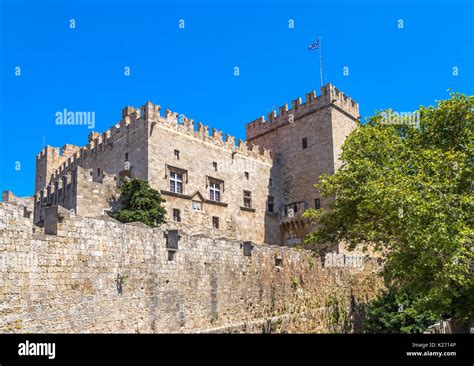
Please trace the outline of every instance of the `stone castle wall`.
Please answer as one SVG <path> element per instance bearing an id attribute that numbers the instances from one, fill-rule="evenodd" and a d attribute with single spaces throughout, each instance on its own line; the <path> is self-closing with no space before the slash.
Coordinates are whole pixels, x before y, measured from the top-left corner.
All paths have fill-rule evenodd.
<path id="1" fill-rule="evenodd" d="M 181 223 L 178 227 L 180 236 L 177 248 L 170 248 L 172 241 L 171 235 L 172 223 L 157 229 L 151 229 L 141 224 L 122 224 L 114 221 L 70 215 L 67 211 L 48 208 L 45 231 L 56 235 L 44 235 L 26 214 L 23 206 L 10 203 L 0 203 L 0 332 L 141 332 L 263 331 L 259 324 L 265 324 L 268 319 L 285 319 L 299 315 L 295 311 L 304 301 L 309 300 L 323 311 L 317 313 L 318 326 L 315 331 L 334 331 L 329 322 L 335 295 L 347 300 L 366 301 L 375 292 L 372 277 L 375 270 L 369 266 L 357 269 L 339 268 L 322 268 L 320 259 L 305 251 L 261 244 L 252 246 L 220 236 L 218 231 Z"/>

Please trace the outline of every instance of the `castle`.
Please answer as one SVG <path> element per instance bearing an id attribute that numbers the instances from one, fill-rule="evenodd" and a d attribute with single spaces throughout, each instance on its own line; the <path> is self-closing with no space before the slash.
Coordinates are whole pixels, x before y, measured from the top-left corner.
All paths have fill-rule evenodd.
<path id="1" fill-rule="evenodd" d="M 44 225 L 45 209 L 50 206 L 61 206 L 83 217 L 99 216 L 118 207 L 120 177 L 127 177 L 145 180 L 162 194 L 169 221 L 178 226 L 182 224 L 211 229 L 227 238 L 271 244 L 293 246 L 301 243 L 310 228 L 301 215 L 305 209 L 323 207 L 328 204 L 314 187 L 322 173 L 334 173 L 341 163 L 338 158 L 344 138 L 355 128 L 359 113 L 359 104 L 330 84 L 322 87 L 319 97 L 315 91 L 307 94 L 304 104 L 301 97 L 294 100 L 290 110 L 286 104 L 266 117 L 261 117 L 246 125 L 246 141 L 236 139 L 213 128 L 209 135 L 209 127 L 198 122 L 196 130 L 193 120 L 168 110 L 162 115 L 159 106 L 148 102 L 139 109 L 129 107 L 123 108 L 121 121 L 104 133 L 90 132 L 87 146 L 82 147 L 66 144 L 61 149 L 48 146 L 37 155 L 34 203 L 34 224 Z"/>
<path id="2" fill-rule="evenodd" d="M 338 156 L 344 139 L 356 125 L 359 105 L 331 85 L 325 85 L 317 97 L 315 92 L 307 94 L 305 103 L 299 98 L 294 101 L 291 110 L 285 104 L 278 112 L 247 124 L 247 141 L 238 141 L 198 123 L 196 131 L 192 120 L 167 110 L 162 117 L 159 106 L 147 103 L 138 110 L 131 107 L 124 108 L 121 122 L 103 133 L 91 133 L 86 147 L 66 145 L 61 149 L 47 146 L 36 158 L 36 192 L 33 198 L 21 198 L 4 191 L 0 205 L 0 327 L 0 333 L 41 333 L 124 332 L 128 333 L 195 332 L 229 333 L 288 332 L 343 332 L 359 330 L 358 309 L 377 295 L 382 285 L 381 261 L 365 254 L 346 253 L 337 242 L 332 252 L 320 253 L 292 247 L 300 243 L 311 228 L 300 215 L 305 208 L 326 206 L 314 186 L 321 174 L 334 172 L 339 166 Z M 161 192 L 167 211 L 167 222 L 156 229 L 140 223 L 120 223 L 105 213 L 118 207 L 121 177 L 144 179 Z M 334 317 L 349 313 L 349 323 L 334 324 Z"/>

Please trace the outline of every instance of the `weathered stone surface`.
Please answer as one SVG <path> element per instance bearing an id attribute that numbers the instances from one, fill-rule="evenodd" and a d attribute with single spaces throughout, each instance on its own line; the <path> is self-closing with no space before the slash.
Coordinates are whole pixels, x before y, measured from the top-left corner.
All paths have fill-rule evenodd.
<path id="1" fill-rule="evenodd" d="M 299 316 L 295 309 L 306 301 L 314 302 L 327 310 L 315 313 L 320 324 L 316 331 L 333 331 L 327 320 L 331 311 L 328 300 L 335 293 L 347 300 L 361 289 L 352 280 L 357 277 L 370 284 L 370 288 L 361 292 L 361 298 L 366 300 L 375 291 L 371 278 L 372 268 L 322 268 L 320 259 L 303 250 L 255 243 L 250 254 L 244 252 L 243 242 L 218 236 L 214 230 L 197 226 L 167 224 L 161 228 L 154 229 L 128 224 L 52 211 L 62 217 L 56 222 L 50 222 L 51 226 L 57 225 L 63 236 L 34 234 L 32 219 L 23 217 L 23 206 L 10 203 L 0 203 L 0 332 L 257 332 L 272 329 L 289 317 Z M 178 245 L 168 248 L 164 232 L 172 233 L 174 229 L 179 229 L 179 236 L 172 234 Z M 169 255 L 170 249 L 175 253 L 172 262 Z"/>

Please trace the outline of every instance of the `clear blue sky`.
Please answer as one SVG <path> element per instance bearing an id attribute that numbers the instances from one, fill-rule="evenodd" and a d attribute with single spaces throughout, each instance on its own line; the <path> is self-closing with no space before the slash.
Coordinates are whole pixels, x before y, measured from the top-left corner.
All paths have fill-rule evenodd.
<path id="1" fill-rule="evenodd" d="M 122 107 L 129 105 L 139 107 L 148 100 L 240 138 L 245 138 L 246 123 L 314 89 L 319 93 L 318 51 L 307 51 L 307 45 L 321 35 L 325 79 L 359 102 L 362 117 L 372 115 L 376 109 L 392 108 L 399 111 L 410 111 L 448 97 L 447 88 L 473 95 L 474 84 L 473 17 L 473 1 L 428 1 L 392 2 L 356 1 L 348 2 L 294 1 L 229 2 L 219 1 L 120 1 L 44 2 L 0 0 L 0 190 L 9 189 L 22 196 L 34 194 L 35 157 L 43 145 L 43 136 L 47 144 L 60 147 L 66 143 L 85 145 L 90 130 L 85 126 L 59 126 L 55 124 L 55 113 L 66 108 L 72 111 L 95 111 L 97 132 L 102 132 L 119 121 Z M 124 77 L 125 66 L 131 67 L 131 76 Z M 233 66 L 240 67 L 240 76 L 234 77 Z M 185 19 L 185 29 L 179 29 L 179 19 Z M 21 66 L 21 76 L 15 76 L 15 66 Z M 76 29 L 70 29 L 70 19 L 76 20 Z M 344 66 L 349 67 L 349 76 L 342 75 Z M 459 67 L 459 76 L 453 76 L 453 67 Z M 294 19 L 294 29 L 289 29 L 289 19 Z M 403 19 L 403 29 L 398 28 L 398 19 Z M 17 161 L 21 164 L 21 170 L 15 170 Z"/>

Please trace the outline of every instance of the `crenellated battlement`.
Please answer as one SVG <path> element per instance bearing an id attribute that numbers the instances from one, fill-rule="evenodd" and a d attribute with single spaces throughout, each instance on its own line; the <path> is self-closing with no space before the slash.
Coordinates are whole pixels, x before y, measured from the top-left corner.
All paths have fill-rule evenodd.
<path id="1" fill-rule="evenodd" d="M 232 151 L 252 158 L 271 163 L 271 156 L 269 150 L 238 140 L 237 145 L 235 137 L 201 123 L 195 124 L 194 120 L 167 109 L 161 115 L 161 106 L 148 102 L 138 109 L 131 106 L 122 109 L 122 119 L 111 128 L 101 133 L 93 131 L 88 134 L 88 143 L 83 147 L 67 144 L 61 150 L 57 147 L 46 146 L 37 156 L 37 160 L 43 160 L 48 162 L 47 178 L 37 189 L 45 188 L 53 180 L 73 170 L 92 154 L 102 151 L 109 145 L 113 147 L 115 141 L 125 136 L 133 128 L 146 128 L 151 130 L 157 125 L 174 131 Z M 282 108 L 282 113 L 286 113 L 288 108 Z"/>
<path id="2" fill-rule="evenodd" d="M 55 157 L 59 157 L 60 155 L 59 148 L 57 147 L 53 147 L 48 145 L 41 150 L 40 153 L 37 154 L 36 159 L 39 160 L 46 157 L 47 156 Z"/>
<path id="3" fill-rule="evenodd" d="M 80 148 L 80 156 L 81 158 L 88 154 L 95 153 L 105 148 L 107 144 L 113 145 L 114 141 L 123 137 L 129 129 L 138 128 L 147 128 L 141 115 L 140 110 L 130 106 L 128 106 L 122 109 L 122 119 L 109 129 L 101 133 L 94 131 L 90 132 L 88 136 L 88 144 Z"/>
<path id="4" fill-rule="evenodd" d="M 66 143 L 60 150 L 58 147 L 47 146 L 41 150 L 42 151 L 36 155 L 36 166 L 35 189 L 36 191 L 46 186 L 50 181 L 56 170 L 69 158 L 80 150 L 80 147 Z"/>
<path id="5" fill-rule="evenodd" d="M 122 119 L 109 129 L 101 133 L 93 131 L 89 133 L 87 144 L 82 147 L 66 144 L 61 151 L 56 147 L 46 146 L 36 157 L 38 161 L 46 167 L 46 177 L 41 178 L 40 189 L 48 184 L 51 177 L 57 177 L 74 168 L 81 160 L 104 149 L 108 146 L 113 146 L 115 141 L 121 139 L 131 130 L 137 128 L 146 128 L 151 135 L 156 125 L 180 133 L 252 158 L 271 163 L 272 158 L 269 150 L 241 140 L 237 140 L 234 136 L 229 135 L 187 117 L 167 109 L 162 114 L 160 106 L 149 101 L 139 108 L 128 106 L 122 109 Z M 359 118 L 359 104 L 331 84 L 327 84 L 321 88 L 321 95 L 317 96 L 315 91 L 306 94 L 303 104 L 303 98 L 299 97 L 292 101 L 291 106 L 285 104 L 267 115 L 266 119 L 262 116 L 246 125 L 247 142 L 256 137 L 290 123 L 298 123 L 297 120 L 305 115 L 330 105 L 341 110 L 354 119 Z"/>
<path id="6" fill-rule="evenodd" d="M 143 118 L 153 127 L 156 124 L 162 127 L 168 128 L 172 130 L 201 140 L 221 147 L 227 148 L 247 156 L 264 161 L 271 162 L 270 151 L 262 148 L 256 148 L 252 149 L 246 145 L 244 148 L 242 144 L 235 145 L 236 137 L 226 134 L 221 131 L 198 122 L 195 124 L 194 120 L 189 118 L 184 115 L 166 109 L 163 117 L 160 113 L 161 107 L 148 101 L 141 109 Z"/>
<path id="7" fill-rule="evenodd" d="M 251 122 L 246 125 L 246 135 L 248 142 L 256 137 L 283 126 L 294 122 L 305 115 L 331 105 L 341 109 L 355 119 L 359 119 L 359 107 L 358 103 L 331 84 L 327 84 L 321 88 L 321 95 L 317 96 L 315 91 L 306 94 L 304 104 L 300 96 L 291 102 L 291 109 L 288 108 L 288 103 L 278 108 L 278 114 L 275 110 L 268 114 L 266 119 L 262 116 Z"/>
<path id="8" fill-rule="evenodd" d="M 214 128 L 212 128 L 199 122 L 195 124 L 194 120 L 165 108 L 164 115 L 161 115 L 161 106 L 148 102 L 139 109 L 129 106 L 125 107 L 122 111 L 122 120 L 101 134 L 97 132 L 90 132 L 88 138 L 88 144 L 80 150 L 87 150 L 87 153 L 93 153 L 103 148 L 107 144 L 112 143 L 116 139 L 121 138 L 127 129 L 134 128 L 153 126 L 157 124 L 163 127 L 168 128 L 180 133 L 223 147 L 228 148 L 234 151 L 239 150 L 240 153 L 261 160 L 270 161 L 270 152 L 265 149 L 245 150 L 235 145 L 236 138 Z"/>
<path id="9" fill-rule="evenodd" d="M 53 160 L 54 164 L 50 164 L 48 180 L 44 182 L 44 189 L 53 180 L 75 169 L 82 161 L 86 159 L 88 155 L 96 153 L 104 149 L 107 144 L 113 145 L 114 140 L 121 138 L 127 133 L 127 129 L 133 128 L 146 127 L 146 125 L 140 117 L 140 110 L 130 106 L 126 106 L 122 111 L 122 120 L 117 123 L 111 128 L 102 133 L 94 131 L 90 132 L 88 136 L 88 143 L 82 147 L 66 144 L 62 149 L 62 154 L 59 153 L 59 148 L 48 146 L 41 151 L 37 156 L 38 160 L 44 159 L 47 155 L 49 163 Z"/>
<path id="10" fill-rule="evenodd" d="M 75 153 L 66 159 L 55 171 L 52 175 L 52 180 L 55 180 L 74 170 L 78 165 L 78 162 L 81 157 L 81 151 L 83 150 L 80 150 Z"/>

